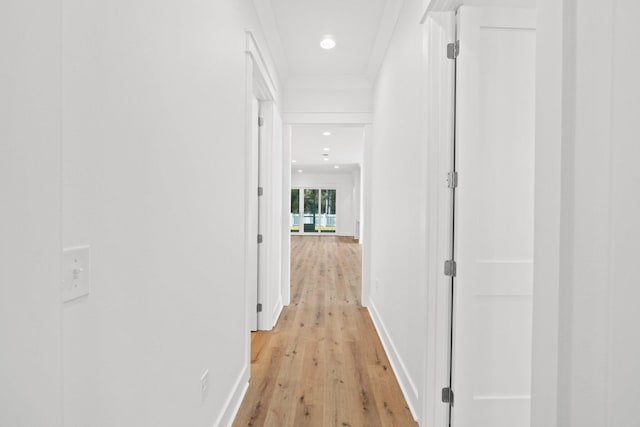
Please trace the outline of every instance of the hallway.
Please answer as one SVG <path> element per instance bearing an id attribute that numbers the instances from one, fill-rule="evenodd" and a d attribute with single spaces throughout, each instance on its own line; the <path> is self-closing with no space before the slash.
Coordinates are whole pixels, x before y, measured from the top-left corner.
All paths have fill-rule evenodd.
<path id="1" fill-rule="evenodd" d="M 272 331 L 252 333 L 251 379 L 249 387 L 233 426 L 403 426 L 416 425 L 404 399 L 366 308 L 360 306 L 361 247 L 349 237 L 305 236 L 292 236 L 291 285 L 292 303 L 283 310 L 277 325 Z"/>

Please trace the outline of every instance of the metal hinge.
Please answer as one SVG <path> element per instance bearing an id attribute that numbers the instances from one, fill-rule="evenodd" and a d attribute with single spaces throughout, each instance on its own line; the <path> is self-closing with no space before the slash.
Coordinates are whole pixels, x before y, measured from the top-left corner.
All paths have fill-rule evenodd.
<path id="1" fill-rule="evenodd" d="M 258 234 L 257 237 L 257 243 L 259 244 L 263 243 L 263 236 L 262 234 Z"/>
<path id="2" fill-rule="evenodd" d="M 454 394 L 451 388 L 450 387 L 446 387 L 442 389 L 442 402 L 445 403 L 449 403 L 452 407 L 454 403 Z"/>
<path id="3" fill-rule="evenodd" d="M 264 124 L 264 119 L 263 117 L 259 117 L 258 120 L 258 126 L 263 126 Z"/>
<path id="4" fill-rule="evenodd" d="M 447 180 L 448 188 L 457 188 L 458 184 L 458 172 L 449 172 L 447 175 Z"/>
<path id="5" fill-rule="evenodd" d="M 455 59 L 458 57 L 460 48 L 459 47 L 459 41 L 454 41 L 456 42 L 447 44 L 447 58 L 450 59 Z"/>
<path id="6" fill-rule="evenodd" d="M 455 261 L 453 260 L 446 260 L 444 266 L 444 274 L 447 276 L 454 277 L 456 276 L 456 272 L 457 266 Z"/>
<path id="7" fill-rule="evenodd" d="M 260 312 L 262 312 L 263 308 L 262 310 L 262 305 L 263 304 L 259 303 L 257 305 L 257 310 L 258 314 Z"/>
<path id="8" fill-rule="evenodd" d="M 257 190 L 258 196 L 263 196 L 264 192 L 264 191 L 263 187 L 258 187 L 258 192 Z"/>

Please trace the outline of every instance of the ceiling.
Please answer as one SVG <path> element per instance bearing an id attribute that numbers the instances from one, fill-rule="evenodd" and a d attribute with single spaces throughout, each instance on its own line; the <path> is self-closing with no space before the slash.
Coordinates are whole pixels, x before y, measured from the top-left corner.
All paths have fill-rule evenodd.
<path id="1" fill-rule="evenodd" d="M 253 0 L 279 75 L 285 85 L 292 78 L 296 80 L 333 77 L 334 79 L 359 77 L 371 83 L 379 67 L 390 39 L 402 5 L 402 0 L 334 0 L 312 1 L 290 0 Z M 337 44 L 333 50 L 324 50 L 318 45 L 325 35 L 332 35 Z"/>
<path id="2" fill-rule="evenodd" d="M 293 174 L 301 169 L 305 173 L 349 173 L 358 169 L 363 160 L 364 128 L 357 126 L 310 126 L 293 126 L 292 131 L 292 148 L 291 153 L 292 163 L 291 168 Z M 330 137 L 322 134 L 327 131 L 331 132 Z M 339 169 L 334 168 L 338 165 Z"/>

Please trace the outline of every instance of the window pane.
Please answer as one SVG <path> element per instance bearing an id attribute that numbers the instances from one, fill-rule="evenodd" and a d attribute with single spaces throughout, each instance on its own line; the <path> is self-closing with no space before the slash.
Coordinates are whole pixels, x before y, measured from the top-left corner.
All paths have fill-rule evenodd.
<path id="1" fill-rule="evenodd" d="M 336 189 L 329 189 L 327 190 L 321 190 L 321 212 L 319 228 L 321 232 L 336 233 Z"/>
<path id="2" fill-rule="evenodd" d="M 315 189 L 304 189 L 304 232 L 315 232 L 319 231 L 319 224 L 317 224 L 318 215 L 319 195 L 319 190 Z"/>
<path id="3" fill-rule="evenodd" d="M 300 190 L 298 189 L 291 189 L 291 201 L 290 224 L 290 228 L 291 232 L 300 232 L 300 208 L 299 210 Z"/>

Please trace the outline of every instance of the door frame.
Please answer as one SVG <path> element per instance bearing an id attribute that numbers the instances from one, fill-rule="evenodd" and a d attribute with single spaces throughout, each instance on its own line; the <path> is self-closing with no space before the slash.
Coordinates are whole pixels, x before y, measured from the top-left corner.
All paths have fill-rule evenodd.
<path id="1" fill-rule="evenodd" d="M 452 250 L 452 238 L 453 216 L 452 208 L 453 194 L 446 181 L 447 173 L 452 170 L 454 134 L 454 61 L 447 58 L 447 44 L 455 42 L 455 11 L 443 11 L 426 14 L 423 19 L 424 57 L 426 61 L 426 99 L 428 167 L 428 239 L 428 283 L 432 284 L 427 290 L 427 310 L 425 321 L 427 328 L 427 335 L 424 361 L 425 373 L 423 380 L 425 393 L 422 402 L 421 421 L 426 425 L 444 427 L 449 425 L 449 406 L 442 402 L 442 388 L 450 386 L 450 332 L 452 293 L 452 279 L 445 275 L 443 267 L 444 261 L 450 258 Z"/>
<path id="2" fill-rule="evenodd" d="M 368 308 L 371 283 L 371 235 L 369 224 L 372 213 L 371 200 L 372 195 L 371 186 L 372 177 L 370 166 L 372 161 L 371 154 L 372 129 L 373 117 L 372 113 L 337 112 L 333 113 L 315 113 L 295 112 L 283 114 L 284 131 L 283 148 L 285 155 L 284 169 L 285 177 L 284 183 L 285 187 L 285 194 L 290 194 L 291 186 L 291 153 L 292 131 L 294 126 L 320 125 L 325 126 L 360 126 L 364 128 L 364 151 L 363 162 L 361 166 L 361 200 L 360 237 L 359 241 L 362 247 L 361 305 Z M 282 271 L 283 275 L 283 300 L 289 305 L 290 299 L 290 269 L 291 247 L 288 215 L 285 215 L 287 237 L 283 241 Z M 290 212 L 290 197 L 284 197 L 285 204 L 283 212 Z"/>
<path id="3" fill-rule="evenodd" d="M 280 216 L 278 212 L 281 207 L 278 195 L 282 196 L 282 189 L 274 177 L 283 178 L 279 167 L 275 171 L 272 165 L 279 165 L 271 149 L 264 150 L 264 157 L 258 167 L 259 157 L 258 134 L 262 139 L 261 144 L 265 147 L 271 147 L 281 135 L 282 125 L 278 112 L 278 92 L 276 84 L 252 33 L 247 30 L 245 51 L 246 57 L 246 72 L 245 169 L 245 266 L 246 330 L 270 330 L 276 322 L 285 302 L 280 292 L 273 293 L 274 282 L 283 280 L 281 268 L 282 246 L 279 235 Z M 263 245 L 263 259 L 259 260 L 262 268 L 258 268 L 258 220 L 265 228 L 259 232 L 269 236 Z M 260 204 L 263 208 L 262 218 L 258 218 L 258 185 L 269 185 L 270 192 Z M 264 125 L 258 129 L 258 118 L 254 116 L 254 98 L 260 103 L 259 111 L 264 120 Z M 247 334 L 247 353 L 250 358 L 250 334 Z M 257 313 L 258 295 L 262 306 L 262 312 Z M 278 146 L 278 152 L 282 152 L 282 147 Z"/>

